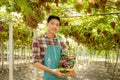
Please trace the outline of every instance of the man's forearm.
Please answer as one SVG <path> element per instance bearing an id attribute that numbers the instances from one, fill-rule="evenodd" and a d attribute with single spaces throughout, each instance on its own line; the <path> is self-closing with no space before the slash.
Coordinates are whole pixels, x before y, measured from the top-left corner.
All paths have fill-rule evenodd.
<path id="1" fill-rule="evenodd" d="M 34 63 L 33 66 L 35 66 L 35 67 L 48 72 L 55 74 L 54 72 L 55 71 L 51 69 L 38 62 Z"/>
<path id="2" fill-rule="evenodd" d="M 33 66 L 35 66 L 35 67 L 40 69 L 51 73 L 56 75 L 61 78 L 67 77 L 66 76 L 66 75 L 62 73 L 60 73 L 60 71 L 56 69 L 57 70 L 53 70 L 49 68 L 38 62 L 34 63 Z"/>

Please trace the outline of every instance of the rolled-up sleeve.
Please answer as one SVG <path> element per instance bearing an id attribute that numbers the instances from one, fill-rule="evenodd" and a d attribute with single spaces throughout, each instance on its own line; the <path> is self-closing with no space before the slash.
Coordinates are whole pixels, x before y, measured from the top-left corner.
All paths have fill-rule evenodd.
<path id="1" fill-rule="evenodd" d="M 32 43 L 32 63 L 38 62 L 42 63 L 41 54 L 40 48 L 39 45 L 39 40 L 38 42 L 37 38 L 35 38 Z"/>

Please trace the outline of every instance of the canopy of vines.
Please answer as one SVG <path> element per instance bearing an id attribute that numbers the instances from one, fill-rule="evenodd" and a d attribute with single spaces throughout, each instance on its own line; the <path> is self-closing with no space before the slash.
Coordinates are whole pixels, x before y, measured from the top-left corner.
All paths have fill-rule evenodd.
<path id="1" fill-rule="evenodd" d="M 14 24 L 14 28 L 16 29 L 14 36 L 15 39 L 15 40 L 21 44 L 20 40 L 22 39 L 26 42 L 30 43 L 29 41 L 31 40 L 32 33 L 31 29 L 27 29 L 29 28 L 24 26 L 28 26 L 34 29 L 37 28 L 38 24 L 38 23 L 42 23 L 47 17 L 47 16 L 52 14 L 55 15 L 59 15 L 61 18 L 62 22 L 62 26 L 60 32 L 61 33 L 65 35 L 66 37 L 70 37 L 74 39 L 79 43 L 81 43 L 89 47 L 100 50 L 107 49 L 116 49 L 116 47 L 119 47 L 120 49 L 120 0 L 0 0 L 0 6 L 2 7 L 6 7 L 6 14 L 2 12 L 0 12 L 0 36 L 2 37 L 1 40 L 3 39 L 7 39 L 8 37 L 8 26 L 7 21 L 8 23 L 11 19 L 11 14 L 12 12 L 16 12 L 20 14 L 22 16 L 18 18 L 16 16 L 13 21 L 15 22 Z M 17 34 L 19 36 L 15 37 Z M 5 16 L 8 15 L 10 16 Z M 30 35 L 31 33 L 31 36 L 28 35 Z"/>

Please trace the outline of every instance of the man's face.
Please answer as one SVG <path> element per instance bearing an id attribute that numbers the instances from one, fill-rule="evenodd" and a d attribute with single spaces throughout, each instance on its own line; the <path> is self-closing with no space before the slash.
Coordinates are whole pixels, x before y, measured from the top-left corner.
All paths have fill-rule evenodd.
<path id="1" fill-rule="evenodd" d="M 48 29 L 49 32 L 53 34 L 57 33 L 60 27 L 60 22 L 56 19 L 51 19 L 49 23 L 47 23 Z"/>

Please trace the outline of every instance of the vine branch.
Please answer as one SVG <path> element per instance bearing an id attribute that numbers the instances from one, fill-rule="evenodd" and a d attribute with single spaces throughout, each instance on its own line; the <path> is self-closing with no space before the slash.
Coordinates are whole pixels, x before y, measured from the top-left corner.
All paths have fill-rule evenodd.
<path id="1" fill-rule="evenodd" d="M 110 13 L 106 13 L 94 14 L 88 14 L 88 16 L 100 16 L 109 15 L 120 14 L 120 12 L 112 12 Z M 73 18 L 78 17 L 82 17 L 82 15 L 77 15 L 79 16 L 71 16 L 66 17 L 64 16 L 60 18 Z"/>

